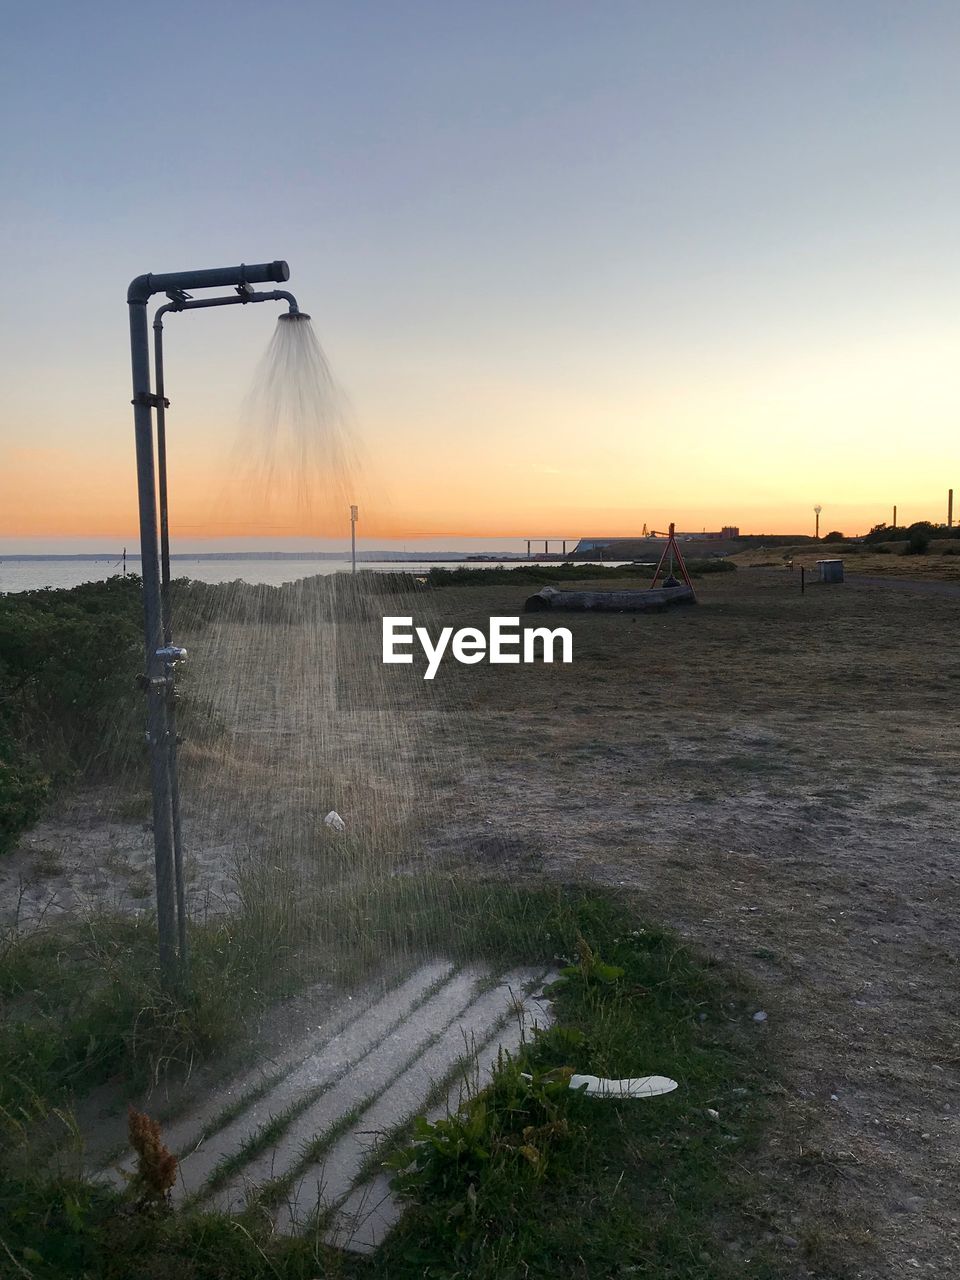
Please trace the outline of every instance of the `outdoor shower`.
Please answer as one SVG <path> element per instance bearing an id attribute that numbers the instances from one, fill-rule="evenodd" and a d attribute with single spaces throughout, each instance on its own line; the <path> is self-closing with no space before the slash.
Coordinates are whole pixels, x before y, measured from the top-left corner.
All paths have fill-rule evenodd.
<path id="1" fill-rule="evenodd" d="M 160 976 L 165 989 L 185 980 L 188 962 L 177 750 L 175 668 L 187 653 L 172 642 L 165 417 L 169 403 L 165 397 L 162 339 L 165 313 L 273 300 L 287 302 L 289 310 L 281 320 L 307 320 L 292 294 L 281 289 L 256 293 L 251 285 L 289 280 L 288 263 L 279 262 L 136 277 L 130 284 L 127 296 L 130 312 L 131 350 L 144 608 L 145 670 L 142 682 L 147 698 L 147 742 L 150 760 L 156 876 Z M 151 391 L 149 338 L 146 309 L 151 296 L 164 293 L 168 301 L 157 309 L 153 323 L 155 389 Z M 234 294 L 194 299 L 189 291 L 232 286 Z M 156 414 L 156 448 L 153 430 L 153 410 Z"/>

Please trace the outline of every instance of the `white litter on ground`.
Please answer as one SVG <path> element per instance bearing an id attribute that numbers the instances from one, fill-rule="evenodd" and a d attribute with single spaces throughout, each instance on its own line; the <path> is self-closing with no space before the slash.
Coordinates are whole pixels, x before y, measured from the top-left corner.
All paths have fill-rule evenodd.
<path id="1" fill-rule="evenodd" d="M 678 1083 L 668 1077 L 653 1075 L 638 1078 L 610 1079 L 584 1074 L 575 1074 L 570 1078 L 569 1087 L 573 1089 L 582 1089 L 586 1096 L 608 1098 L 652 1097 L 666 1094 L 678 1089 Z"/>

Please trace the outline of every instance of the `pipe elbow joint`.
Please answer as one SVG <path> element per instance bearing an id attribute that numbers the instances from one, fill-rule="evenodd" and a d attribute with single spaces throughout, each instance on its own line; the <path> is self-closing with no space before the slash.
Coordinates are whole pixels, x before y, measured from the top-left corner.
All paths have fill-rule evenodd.
<path id="1" fill-rule="evenodd" d="M 129 304 L 145 304 L 153 294 L 152 278 L 151 274 L 144 274 L 133 279 L 128 287 L 127 300 Z"/>

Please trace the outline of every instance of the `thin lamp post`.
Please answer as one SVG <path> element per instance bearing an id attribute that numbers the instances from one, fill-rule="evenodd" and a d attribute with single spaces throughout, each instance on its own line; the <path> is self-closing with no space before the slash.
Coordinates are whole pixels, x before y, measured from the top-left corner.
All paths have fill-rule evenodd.
<path id="1" fill-rule="evenodd" d="M 358 505 L 351 505 L 350 509 L 351 527 L 351 557 L 352 573 L 356 574 L 356 526 L 358 518 Z"/>

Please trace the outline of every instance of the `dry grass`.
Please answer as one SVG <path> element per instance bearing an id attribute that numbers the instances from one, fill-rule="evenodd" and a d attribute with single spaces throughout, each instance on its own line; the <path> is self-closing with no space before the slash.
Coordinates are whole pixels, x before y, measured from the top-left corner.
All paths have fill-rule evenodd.
<path id="1" fill-rule="evenodd" d="M 844 559 L 846 573 L 856 575 L 876 575 L 925 580 L 960 581 L 960 540 L 933 540 L 927 555 L 904 555 L 905 542 L 878 544 L 883 550 L 868 546 L 851 548 L 844 544 L 807 544 L 797 547 L 777 547 L 754 549 L 730 557 L 740 567 L 783 567 L 786 561 L 792 560 L 795 573 L 802 565 L 809 571 L 814 570 L 818 560 L 836 558 Z"/>
<path id="2" fill-rule="evenodd" d="M 469 788 L 448 791 L 448 818 L 431 842 L 437 857 L 515 874 L 624 885 L 695 941 L 747 968 L 767 987 L 771 1051 L 784 1057 L 792 1087 L 787 1121 L 768 1154 L 790 1186 L 797 1148 L 843 1153 L 843 1178 L 800 1178 L 793 1201 L 779 1206 L 793 1235 L 815 1232 L 820 1258 L 845 1257 L 854 1274 L 902 1275 L 910 1257 L 945 1274 L 960 1266 L 953 1183 L 945 1174 L 957 1141 L 956 1060 L 936 1045 L 956 1044 L 955 978 L 960 892 L 956 799 L 960 771 L 951 729 L 960 681 L 955 600 L 851 584 L 800 591 L 790 571 L 746 571 L 698 584 L 702 605 L 657 616 L 617 614 L 565 615 L 576 641 L 572 667 L 443 667 L 436 680 L 459 734 L 465 709 L 476 762 Z M 496 588 L 445 591 L 438 603 L 445 623 L 482 625 L 491 614 L 518 613 L 525 592 Z M 417 673 L 395 667 L 394 696 L 414 696 Z M 445 716 L 438 710 L 432 728 L 442 743 Z M 922 558 L 886 557 L 904 568 Z"/>

